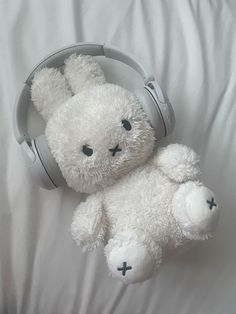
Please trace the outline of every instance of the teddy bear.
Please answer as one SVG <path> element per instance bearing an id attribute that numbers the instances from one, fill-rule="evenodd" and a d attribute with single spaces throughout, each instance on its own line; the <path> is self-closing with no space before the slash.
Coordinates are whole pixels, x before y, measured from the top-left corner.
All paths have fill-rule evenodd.
<path id="1" fill-rule="evenodd" d="M 76 208 L 71 227 L 72 235 L 77 244 L 82 246 L 83 250 L 92 250 L 100 245 L 104 245 L 105 256 L 111 274 L 126 284 L 145 281 L 157 272 L 167 252 L 181 246 L 190 244 L 194 241 L 207 239 L 211 236 L 217 222 L 219 214 L 219 207 L 212 191 L 205 186 L 198 180 L 199 172 L 199 158 L 193 150 L 186 146 L 178 144 L 169 144 L 168 146 L 156 149 L 145 165 L 139 166 L 127 175 L 124 176 L 111 186 L 90 196 Z"/>
<path id="2" fill-rule="evenodd" d="M 36 72 L 32 81 L 31 90 L 31 97 L 33 103 L 46 122 L 45 135 L 51 152 L 57 163 L 68 186 L 79 192 L 91 193 L 101 190 L 110 185 L 139 165 L 144 164 L 153 151 L 155 144 L 154 130 L 150 124 L 138 98 L 131 92 L 120 86 L 107 83 L 103 72 L 99 64 L 92 56 L 71 54 L 65 61 L 61 68 L 44 68 Z"/>

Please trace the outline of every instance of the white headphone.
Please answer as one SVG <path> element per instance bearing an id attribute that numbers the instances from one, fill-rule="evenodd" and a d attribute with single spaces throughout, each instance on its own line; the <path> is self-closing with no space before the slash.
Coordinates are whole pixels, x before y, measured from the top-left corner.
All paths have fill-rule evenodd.
<path id="1" fill-rule="evenodd" d="M 43 59 L 33 70 L 27 78 L 16 102 L 14 114 L 14 132 L 17 141 L 20 145 L 24 156 L 34 177 L 37 181 L 39 185 L 47 189 L 52 189 L 66 184 L 66 183 L 56 162 L 49 149 L 45 135 L 40 135 L 34 139 L 30 139 L 27 129 L 27 112 L 31 102 L 31 95 L 30 91 L 31 85 L 35 72 L 45 67 L 52 67 L 57 68 L 63 66 L 65 59 L 73 53 L 96 56 L 102 56 L 119 61 L 133 68 L 140 76 L 144 83 L 143 87 L 135 92 L 141 103 L 143 109 L 147 115 L 150 122 L 155 131 L 157 140 L 170 134 L 173 129 L 175 120 L 173 109 L 166 95 L 164 95 L 160 87 L 153 76 L 148 74 L 145 70 L 133 57 L 119 50 L 114 47 L 101 44 L 91 43 L 78 43 L 78 44 L 61 49 Z"/>

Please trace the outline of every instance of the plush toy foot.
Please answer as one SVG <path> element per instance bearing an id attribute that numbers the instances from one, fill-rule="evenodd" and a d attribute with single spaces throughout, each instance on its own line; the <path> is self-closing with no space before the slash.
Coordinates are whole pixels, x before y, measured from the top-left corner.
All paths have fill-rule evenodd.
<path id="1" fill-rule="evenodd" d="M 113 277 L 117 278 L 126 284 L 134 283 L 143 281 L 147 279 L 152 275 L 155 270 L 156 266 L 155 260 L 153 256 L 149 251 L 148 247 L 144 244 L 134 239 L 130 239 L 128 232 L 126 238 L 124 232 L 122 235 L 118 235 L 114 238 L 110 240 L 108 244 L 105 248 L 105 253 L 107 257 L 107 263 Z"/>
<path id="2" fill-rule="evenodd" d="M 202 240 L 206 239 L 211 236 L 211 234 L 218 220 L 218 216 L 219 212 L 218 207 L 214 194 L 209 189 L 198 182 L 191 182 L 191 181 L 181 185 L 176 192 L 173 199 L 172 206 L 173 204 L 172 212 L 174 216 L 181 228 L 185 236 L 190 239 L 197 240 Z"/>

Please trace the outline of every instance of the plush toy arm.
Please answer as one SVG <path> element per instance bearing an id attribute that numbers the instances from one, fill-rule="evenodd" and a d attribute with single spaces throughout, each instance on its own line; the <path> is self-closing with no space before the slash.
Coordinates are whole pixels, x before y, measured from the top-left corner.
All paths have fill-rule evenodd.
<path id="1" fill-rule="evenodd" d="M 83 202 L 77 207 L 75 211 L 71 228 L 72 235 L 77 244 L 82 246 L 84 250 L 91 250 L 97 247 L 103 242 L 106 228 L 105 221 L 105 216 L 102 209 L 103 205 L 102 200 L 102 195 L 99 191 L 98 193 L 90 195 L 85 202 Z"/>
<path id="2" fill-rule="evenodd" d="M 181 183 L 190 180 L 195 180 L 199 176 L 200 170 L 198 165 L 199 161 L 198 155 L 194 151 L 188 147 L 180 144 L 171 144 L 166 147 L 160 148 L 157 152 L 152 161 L 162 172 L 175 182 Z"/>
<path id="3" fill-rule="evenodd" d="M 34 104 L 37 109 L 41 114 L 46 121 L 47 121 L 56 108 L 72 96 L 72 95 L 69 89 L 66 81 L 64 77 L 57 69 L 53 68 L 44 68 L 37 72 L 34 76 L 31 87 L 31 94 L 32 100 Z"/>
<path id="4" fill-rule="evenodd" d="M 69 58 L 65 60 L 64 74 L 74 94 L 78 93 L 82 90 L 91 86 L 104 84 L 106 82 L 104 74 L 99 64 L 95 60 L 92 56 L 86 55 L 80 55 L 72 54 Z"/>

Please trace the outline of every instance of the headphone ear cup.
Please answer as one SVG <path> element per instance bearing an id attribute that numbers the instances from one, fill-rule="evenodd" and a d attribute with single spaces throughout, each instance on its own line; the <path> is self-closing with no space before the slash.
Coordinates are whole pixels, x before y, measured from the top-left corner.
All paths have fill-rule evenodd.
<path id="1" fill-rule="evenodd" d="M 172 133 L 175 125 L 175 115 L 174 110 L 165 91 L 162 91 L 165 100 L 164 102 L 160 101 L 159 102 L 159 107 L 162 113 L 163 118 L 165 122 L 166 130 L 166 136 L 167 136 Z"/>
<path id="2" fill-rule="evenodd" d="M 45 135 L 41 135 L 31 141 L 32 148 L 35 155 L 35 160 L 31 167 L 31 171 L 36 178 L 40 186 L 47 189 L 53 189 L 66 184 L 65 179 L 64 179 L 56 161 L 52 155 L 46 139 Z"/>
<path id="3" fill-rule="evenodd" d="M 152 127 L 154 128 L 155 132 L 155 136 L 157 140 L 159 140 L 164 137 L 166 136 L 166 130 L 164 121 L 159 108 L 155 99 L 149 91 L 145 88 L 141 88 L 137 90 L 134 92 L 136 96 L 139 100 L 143 109 L 147 116 L 149 120 Z"/>

